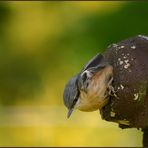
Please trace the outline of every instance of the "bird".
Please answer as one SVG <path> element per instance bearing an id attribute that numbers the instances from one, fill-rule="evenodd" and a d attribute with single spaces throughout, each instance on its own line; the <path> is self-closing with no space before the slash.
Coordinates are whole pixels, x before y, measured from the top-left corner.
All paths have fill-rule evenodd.
<path id="1" fill-rule="evenodd" d="M 109 99 L 109 97 L 114 91 L 112 85 L 111 86 L 113 79 L 113 67 L 107 62 L 102 54 L 99 53 L 91 59 L 84 67 L 80 72 L 71 78 L 68 82 L 65 87 L 63 96 L 64 100 L 64 103 L 68 110 L 67 118 L 68 117 L 69 118 L 74 110 L 77 109 L 81 111 L 89 112 L 93 111 L 100 110 L 106 105 Z"/>
<path id="2" fill-rule="evenodd" d="M 64 103 L 68 110 L 67 118 L 69 118 L 74 110 L 77 109 L 87 112 L 98 110 L 100 110 L 101 118 L 104 120 L 116 123 L 118 123 L 120 128 L 132 128 L 130 127 L 146 129 L 148 125 L 148 90 L 148 64 L 147 60 L 148 54 L 148 36 L 142 35 L 138 35 L 133 37 L 128 38 L 117 43 L 113 43 L 109 45 L 103 53 L 99 53 L 90 60 L 79 72 L 69 80 L 64 89 L 63 97 Z"/>

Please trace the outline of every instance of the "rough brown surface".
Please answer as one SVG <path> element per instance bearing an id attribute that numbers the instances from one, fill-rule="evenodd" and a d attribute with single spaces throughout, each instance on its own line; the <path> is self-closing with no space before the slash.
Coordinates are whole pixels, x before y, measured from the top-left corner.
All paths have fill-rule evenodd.
<path id="1" fill-rule="evenodd" d="M 109 47 L 107 49 L 104 55 L 108 62 L 112 65 L 114 69 L 113 74 L 114 72 L 114 77 L 113 86 L 116 92 L 117 97 L 113 96 L 110 97 L 110 102 L 104 108 L 101 112 L 102 116 L 102 118 L 108 121 L 118 122 L 120 127 L 123 128 L 129 127 L 144 128 L 148 126 L 148 37 L 139 35 L 139 36 L 134 37 L 120 42 L 116 44 L 113 44 Z"/>

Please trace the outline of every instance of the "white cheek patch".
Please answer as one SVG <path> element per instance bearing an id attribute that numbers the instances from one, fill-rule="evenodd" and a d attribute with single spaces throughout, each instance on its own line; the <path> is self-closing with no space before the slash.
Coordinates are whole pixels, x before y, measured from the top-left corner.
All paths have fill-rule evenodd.
<path id="1" fill-rule="evenodd" d="M 92 73 L 90 71 L 86 70 L 81 74 L 81 78 L 85 73 L 87 77 L 87 78 L 91 78 L 92 77 Z"/>

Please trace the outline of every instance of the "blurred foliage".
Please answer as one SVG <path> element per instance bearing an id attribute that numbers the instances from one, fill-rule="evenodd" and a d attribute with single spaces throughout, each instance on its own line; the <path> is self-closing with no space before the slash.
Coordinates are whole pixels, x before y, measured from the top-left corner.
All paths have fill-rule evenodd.
<path id="1" fill-rule="evenodd" d="M 7 2 L 5 3 L 1 2 L 0 5 L 0 32 L 2 32 L 0 35 L 0 50 L 1 59 L 0 66 L 1 73 L 0 82 L 0 93 L 1 103 L 6 105 L 9 104 L 17 104 L 17 100 L 29 98 L 30 101 L 33 95 L 37 95 L 45 89 L 44 86 L 46 79 L 53 96 L 57 85 L 61 84 L 60 91 L 56 92 L 62 94 L 62 93 L 64 82 L 81 69 L 84 64 L 93 56 L 98 52 L 104 51 L 109 44 L 120 41 L 121 40 L 139 34 L 147 34 L 148 32 L 146 28 L 148 24 L 147 16 L 148 10 L 144 2 L 139 2 L 135 3 L 131 2 L 57 2 L 39 2 L 35 3 L 27 2 Z M 62 95 L 58 95 L 53 102 L 59 102 L 60 104 Z M 63 80 L 59 79 L 63 76 Z"/>
<path id="2" fill-rule="evenodd" d="M 64 86 L 70 78 L 82 68 L 87 61 L 99 52 L 103 52 L 111 43 L 114 43 L 138 34 L 148 35 L 148 29 L 147 31 L 148 21 L 147 16 L 148 10 L 148 6 L 146 2 L 131 2 L 113 1 L 107 2 L 103 1 L 85 2 L 27 2 L 17 2 L 0 2 L 0 80 L 0 102 L 1 106 L 36 106 L 49 105 L 49 107 L 56 106 L 63 106 L 63 102 L 62 98 Z M 93 143 L 83 143 L 79 142 L 79 145 L 91 145 Z M 57 143 L 52 145 L 64 146 L 66 142 L 65 140 L 61 145 Z M 10 145 L 15 145 L 16 143 L 11 142 Z M 3 144 L 6 142 L 1 141 L 0 143 Z M 32 146 L 32 143 L 28 141 Z"/>

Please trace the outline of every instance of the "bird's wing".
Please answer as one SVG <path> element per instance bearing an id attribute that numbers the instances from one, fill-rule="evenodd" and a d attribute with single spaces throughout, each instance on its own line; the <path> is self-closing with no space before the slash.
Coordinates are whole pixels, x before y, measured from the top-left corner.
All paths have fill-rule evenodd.
<path id="1" fill-rule="evenodd" d="M 108 66 L 108 62 L 107 62 L 102 54 L 98 54 L 90 60 L 84 67 L 82 70 L 83 71 L 87 70 L 88 69 L 97 68 L 97 69 L 102 67 L 102 68 L 106 66 L 107 64 Z"/>

